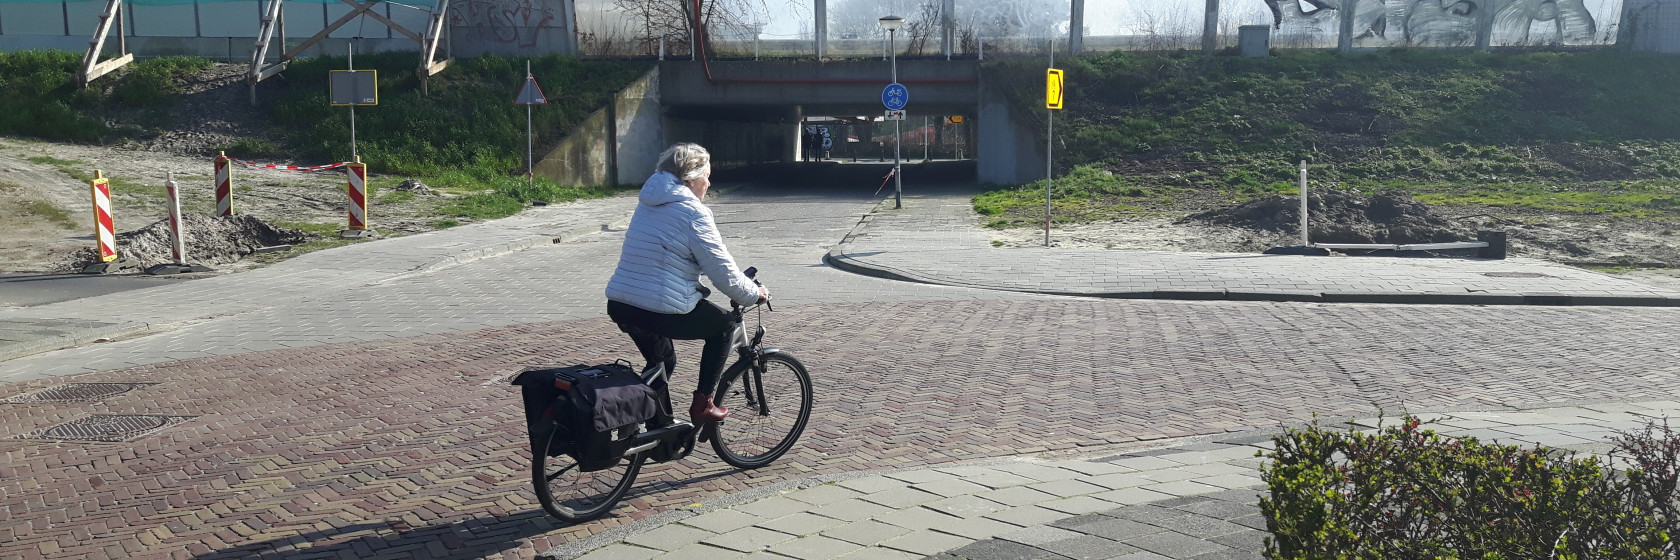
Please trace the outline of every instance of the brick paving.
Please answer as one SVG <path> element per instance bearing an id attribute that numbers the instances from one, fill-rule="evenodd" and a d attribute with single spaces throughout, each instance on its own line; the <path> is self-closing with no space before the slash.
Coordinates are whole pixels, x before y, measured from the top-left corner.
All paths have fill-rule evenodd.
<path id="1" fill-rule="evenodd" d="M 573 526 L 547 519 L 533 501 L 516 392 L 502 378 L 525 365 L 580 362 L 635 355 L 632 346 L 603 318 L 599 292 L 622 235 L 614 232 L 417 273 L 408 256 L 343 295 L 296 287 L 293 301 L 187 322 L 161 334 L 5 361 L 0 399 L 71 382 L 157 382 L 95 403 L 0 403 L 0 558 L 230 558 L 263 557 L 525 558 L 591 539 L 620 539 L 671 516 L 817 477 L 969 465 L 1014 457 L 1111 454 L 1185 437 L 1255 432 L 1319 415 L 1338 419 L 1408 411 L 1509 408 L 1561 403 L 1663 401 L 1680 388 L 1669 334 L 1680 310 L 1657 308 L 1408 306 L 1065 298 L 896 282 L 850 275 L 817 263 L 872 204 L 861 196 L 792 195 L 763 199 L 742 195 L 714 206 L 737 255 L 767 271 L 780 305 L 766 317 L 772 342 L 797 354 L 816 376 L 816 420 L 793 452 L 770 468 L 738 473 L 702 451 L 680 463 L 648 466 L 631 495 L 604 520 Z M 1004 515 L 992 505 L 1031 501 L 1034 492 L 1074 501 L 1086 496 L 1071 475 L 1002 486 L 985 502 L 959 499 L 975 484 L 1008 480 L 999 476 L 916 481 L 927 495 L 888 492 L 865 504 L 808 495 L 807 506 L 754 500 L 751 511 L 809 515 L 773 525 L 784 531 L 838 531 L 827 538 L 772 551 L 792 559 L 813 557 L 886 527 L 816 528 L 837 521 L 891 525 L 901 555 L 935 555 L 1017 529 L 1043 526 L 1030 511 L 1009 519 L 906 528 L 930 520 L 899 509 L 946 499 L 951 512 Z M 74 443 L 11 439 L 95 413 L 192 416 L 153 435 L 119 443 Z M 754 526 L 750 514 L 728 509 L 695 528 L 725 534 Z M 1071 515 L 1109 511 L 1121 503 L 1092 498 L 1049 510 Z M 170 305 L 143 298 L 121 313 L 166 312 Z M 647 538 L 687 539 L 675 528 Z M 697 345 L 679 348 L 691 368 Z M 751 531 L 739 535 L 751 542 L 775 537 Z M 1148 456 L 1118 464 L 1147 469 Z M 293 274 L 277 265 L 266 282 Z"/>

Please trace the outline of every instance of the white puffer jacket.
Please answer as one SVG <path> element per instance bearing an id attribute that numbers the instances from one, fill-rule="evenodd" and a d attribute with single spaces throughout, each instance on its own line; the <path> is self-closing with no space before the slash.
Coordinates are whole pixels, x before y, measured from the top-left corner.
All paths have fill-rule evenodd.
<path id="1" fill-rule="evenodd" d="M 620 261 L 606 288 L 606 298 L 657 313 L 684 314 L 694 309 L 701 298 L 699 276 L 703 272 L 718 289 L 736 302 L 746 305 L 758 301 L 758 287 L 736 266 L 715 225 L 712 213 L 675 175 L 661 171 L 654 174 L 645 182 L 623 244 Z"/>

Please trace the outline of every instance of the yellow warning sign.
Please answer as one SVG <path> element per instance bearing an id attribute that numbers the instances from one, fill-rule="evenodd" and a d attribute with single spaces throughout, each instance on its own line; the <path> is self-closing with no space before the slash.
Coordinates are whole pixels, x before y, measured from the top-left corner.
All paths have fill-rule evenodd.
<path id="1" fill-rule="evenodd" d="M 1064 97 L 1064 71 L 1060 69 L 1047 69 L 1046 96 L 1046 107 L 1049 109 L 1062 109 Z"/>

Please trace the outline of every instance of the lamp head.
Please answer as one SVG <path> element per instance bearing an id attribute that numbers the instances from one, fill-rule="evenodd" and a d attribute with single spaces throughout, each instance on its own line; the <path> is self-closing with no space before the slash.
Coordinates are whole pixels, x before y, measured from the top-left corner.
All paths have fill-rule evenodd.
<path id="1" fill-rule="evenodd" d="M 879 18 L 879 23 L 881 27 L 890 32 L 895 31 L 901 27 L 904 21 L 904 18 L 894 15 L 890 15 Z"/>

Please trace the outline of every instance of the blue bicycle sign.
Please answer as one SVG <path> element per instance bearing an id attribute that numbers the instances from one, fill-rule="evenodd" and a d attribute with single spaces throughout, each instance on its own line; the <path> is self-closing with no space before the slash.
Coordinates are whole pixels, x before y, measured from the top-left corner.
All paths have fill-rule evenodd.
<path id="1" fill-rule="evenodd" d="M 907 105 L 908 99 L 908 89 L 903 85 L 895 82 L 885 87 L 882 92 L 882 102 L 887 109 L 895 111 L 902 110 Z"/>

